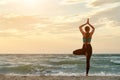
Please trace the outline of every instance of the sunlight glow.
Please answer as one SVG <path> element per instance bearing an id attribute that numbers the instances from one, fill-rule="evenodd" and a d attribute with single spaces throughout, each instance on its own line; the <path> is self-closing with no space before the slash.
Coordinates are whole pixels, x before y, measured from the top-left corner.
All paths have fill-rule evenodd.
<path id="1" fill-rule="evenodd" d="M 24 0 L 24 5 L 29 6 L 29 7 L 31 6 L 34 7 L 32 6 L 37 6 L 39 2 L 40 3 L 42 2 L 39 0 Z"/>

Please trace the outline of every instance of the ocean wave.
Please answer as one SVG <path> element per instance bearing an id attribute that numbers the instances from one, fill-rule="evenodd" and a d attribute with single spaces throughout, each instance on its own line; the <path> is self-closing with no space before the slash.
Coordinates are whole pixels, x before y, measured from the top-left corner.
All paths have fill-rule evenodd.
<path id="1" fill-rule="evenodd" d="M 111 66 L 107 65 L 98 65 L 100 66 L 96 65 L 91 65 L 91 67 L 96 68 L 109 68 Z"/>
<path id="2" fill-rule="evenodd" d="M 53 58 L 48 60 L 51 62 L 56 62 L 67 61 L 71 61 L 82 60 L 80 61 L 85 60 L 85 57 L 74 57 L 66 56 L 62 58 Z"/>
<path id="3" fill-rule="evenodd" d="M 112 60 L 109 62 L 113 62 L 112 63 L 120 65 L 120 59 L 119 61 L 117 60 Z"/>
<path id="4" fill-rule="evenodd" d="M 120 74 L 113 73 L 109 73 L 101 72 L 99 73 L 91 73 L 90 76 L 120 76 Z"/>
<path id="5" fill-rule="evenodd" d="M 85 70 L 86 60 L 85 56 L 81 56 L 67 55 L 20 55 L 22 56 L 16 55 L 9 55 L 5 56 L 0 56 L 0 73 L 7 74 L 11 73 L 12 74 L 29 75 L 53 75 L 74 76 L 85 75 Z M 91 59 L 91 62 L 90 75 L 100 75 L 104 76 L 109 75 L 120 75 L 120 73 L 118 69 L 120 66 L 120 60 L 119 56 L 111 56 L 105 55 L 107 56 L 101 56 L 97 55 L 95 56 L 93 55 Z"/>
<path id="6" fill-rule="evenodd" d="M 47 76 L 79 76 L 81 74 L 79 73 L 67 73 L 60 71 L 58 73 L 46 74 L 44 75 Z M 83 74 L 82 73 L 82 75 L 83 75 Z"/>
<path id="7" fill-rule="evenodd" d="M 47 76 L 85 76 L 85 72 L 81 73 L 69 73 L 60 71 L 57 73 L 51 73 L 53 74 L 47 73 L 43 75 Z M 99 73 L 89 73 L 89 76 L 120 76 L 120 74 L 110 73 L 101 72 Z"/>
<path id="8" fill-rule="evenodd" d="M 40 67 L 40 66 L 48 68 L 49 67 L 56 67 L 54 65 L 50 64 L 38 64 L 40 65 L 37 64 L 33 66 L 37 66 Z"/>
<path id="9" fill-rule="evenodd" d="M 71 68 L 72 69 L 78 66 L 77 64 L 73 65 L 60 65 L 59 67 L 66 69 Z"/>
<path id="10" fill-rule="evenodd" d="M 7 73 L 7 75 L 18 76 L 85 76 L 85 72 L 83 73 L 67 73 L 60 71 L 58 73 L 54 73 L 50 74 L 51 73 L 41 74 L 37 73 L 39 74 L 25 74 L 11 73 Z M 99 73 L 89 73 L 89 76 L 120 76 L 120 74 L 110 73 L 101 72 Z"/>
<path id="11" fill-rule="evenodd" d="M 105 60 L 112 59 L 120 59 L 120 57 L 96 57 L 92 56 L 92 59 L 104 60 L 103 59 Z"/>

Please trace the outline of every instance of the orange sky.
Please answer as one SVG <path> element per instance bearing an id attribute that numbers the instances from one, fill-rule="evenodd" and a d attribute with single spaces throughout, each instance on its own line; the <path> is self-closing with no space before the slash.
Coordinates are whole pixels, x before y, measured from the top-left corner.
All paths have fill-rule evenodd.
<path id="1" fill-rule="evenodd" d="M 78 28 L 81 24 L 85 23 L 86 20 L 89 16 L 91 24 L 95 26 L 96 30 L 92 40 L 93 49 L 94 53 L 119 53 L 120 51 L 120 46 L 119 48 L 120 42 L 120 30 L 120 15 L 119 17 L 120 9 L 120 1 L 118 0 L 88 0 L 0 0 L 0 53 L 69 53 L 71 54 L 73 50 L 77 49 L 82 47 L 82 36 Z"/>

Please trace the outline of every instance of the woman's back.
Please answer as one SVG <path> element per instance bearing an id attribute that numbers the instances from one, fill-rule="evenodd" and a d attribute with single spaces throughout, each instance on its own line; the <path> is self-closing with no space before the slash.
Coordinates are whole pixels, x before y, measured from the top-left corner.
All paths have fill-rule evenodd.
<path id="1" fill-rule="evenodd" d="M 83 42 L 86 43 L 90 43 L 91 41 L 91 37 L 90 33 L 84 33 L 83 38 Z"/>

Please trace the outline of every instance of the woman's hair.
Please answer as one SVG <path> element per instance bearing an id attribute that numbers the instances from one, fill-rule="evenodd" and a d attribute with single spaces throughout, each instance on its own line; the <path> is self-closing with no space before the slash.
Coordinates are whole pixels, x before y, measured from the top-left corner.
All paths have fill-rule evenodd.
<path id="1" fill-rule="evenodd" d="M 85 29 L 86 32 L 89 32 L 90 30 L 89 26 L 86 26 Z"/>

